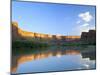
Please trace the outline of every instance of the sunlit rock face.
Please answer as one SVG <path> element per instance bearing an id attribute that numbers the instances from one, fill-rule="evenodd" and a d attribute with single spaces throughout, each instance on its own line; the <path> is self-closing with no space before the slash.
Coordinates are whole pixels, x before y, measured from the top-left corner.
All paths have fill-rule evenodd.
<path id="1" fill-rule="evenodd" d="M 97 43 L 96 42 L 96 30 L 89 30 L 89 32 L 82 32 L 81 37 L 81 39 L 82 43 L 93 44 Z"/>
<path id="2" fill-rule="evenodd" d="M 18 23 L 16 22 L 12 22 L 12 38 L 13 40 L 20 39 L 30 39 L 31 37 L 31 39 L 35 38 L 42 39 L 46 39 L 51 40 L 49 39 L 54 40 L 62 40 L 71 41 L 75 40 L 80 39 L 80 36 L 68 36 L 56 35 L 52 35 L 39 33 L 31 32 L 25 31 L 21 29 L 18 27 Z"/>
<path id="3" fill-rule="evenodd" d="M 12 40 L 14 40 L 18 39 L 18 26 L 17 22 L 12 22 Z"/>

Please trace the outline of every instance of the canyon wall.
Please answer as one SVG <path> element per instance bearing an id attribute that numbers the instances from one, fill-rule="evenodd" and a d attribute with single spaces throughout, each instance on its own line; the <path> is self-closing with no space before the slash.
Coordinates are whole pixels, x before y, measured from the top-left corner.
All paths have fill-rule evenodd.
<path id="1" fill-rule="evenodd" d="M 80 38 L 80 36 L 65 36 L 53 35 L 45 34 L 32 32 L 25 31 L 21 29 L 18 27 L 18 23 L 16 22 L 12 22 L 12 40 L 23 39 L 21 40 L 32 39 L 41 39 L 54 40 L 62 40 L 66 41 L 64 40 L 69 41 L 79 40 Z"/>

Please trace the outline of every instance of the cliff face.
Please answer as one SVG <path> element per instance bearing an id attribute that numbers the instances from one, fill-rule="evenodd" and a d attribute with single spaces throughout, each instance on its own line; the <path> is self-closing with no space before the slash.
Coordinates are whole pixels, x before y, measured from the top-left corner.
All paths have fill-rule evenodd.
<path id="1" fill-rule="evenodd" d="M 96 30 L 89 30 L 89 32 L 82 32 L 81 37 L 81 39 L 82 43 L 93 44 L 97 43 L 96 42 Z"/>
<path id="2" fill-rule="evenodd" d="M 25 31 L 19 28 L 18 27 L 18 23 L 14 22 L 12 22 L 12 38 L 13 40 L 20 39 L 24 40 L 29 39 L 41 39 L 54 40 L 62 40 L 71 41 L 75 40 L 80 39 L 80 36 L 62 36 L 54 35 L 44 34 L 31 32 Z"/>
<path id="3" fill-rule="evenodd" d="M 18 32 L 18 26 L 17 22 L 12 22 L 12 40 L 15 40 L 19 38 L 18 35 L 19 37 Z"/>

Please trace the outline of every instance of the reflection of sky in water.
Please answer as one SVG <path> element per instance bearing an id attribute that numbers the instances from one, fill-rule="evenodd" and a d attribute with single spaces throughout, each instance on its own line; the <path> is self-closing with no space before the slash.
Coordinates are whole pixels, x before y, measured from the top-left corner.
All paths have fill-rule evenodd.
<path id="1" fill-rule="evenodd" d="M 91 69 L 95 68 L 95 61 L 93 60 L 88 59 L 90 58 L 82 58 L 81 54 L 73 55 L 61 55 L 57 54 L 59 55 L 50 57 L 37 60 L 34 60 L 22 63 L 21 65 L 20 63 L 17 69 L 16 73 L 24 73 L 35 72 L 39 72 L 54 71 L 69 70 L 84 69 Z"/>

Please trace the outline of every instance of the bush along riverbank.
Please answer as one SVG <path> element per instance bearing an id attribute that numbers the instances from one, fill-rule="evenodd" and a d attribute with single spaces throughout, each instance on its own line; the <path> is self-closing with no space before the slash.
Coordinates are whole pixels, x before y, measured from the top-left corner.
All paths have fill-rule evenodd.
<path id="1" fill-rule="evenodd" d="M 91 45 L 95 46 L 97 44 L 95 43 L 90 44 L 92 43 L 65 43 L 60 46 L 84 46 Z"/>
<path id="2" fill-rule="evenodd" d="M 18 40 L 16 41 L 12 41 L 12 48 L 36 48 L 45 47 L 49 47 L 49 44 L 45 43 L 42 43 L 30 41 L 22 41 Z"/>

